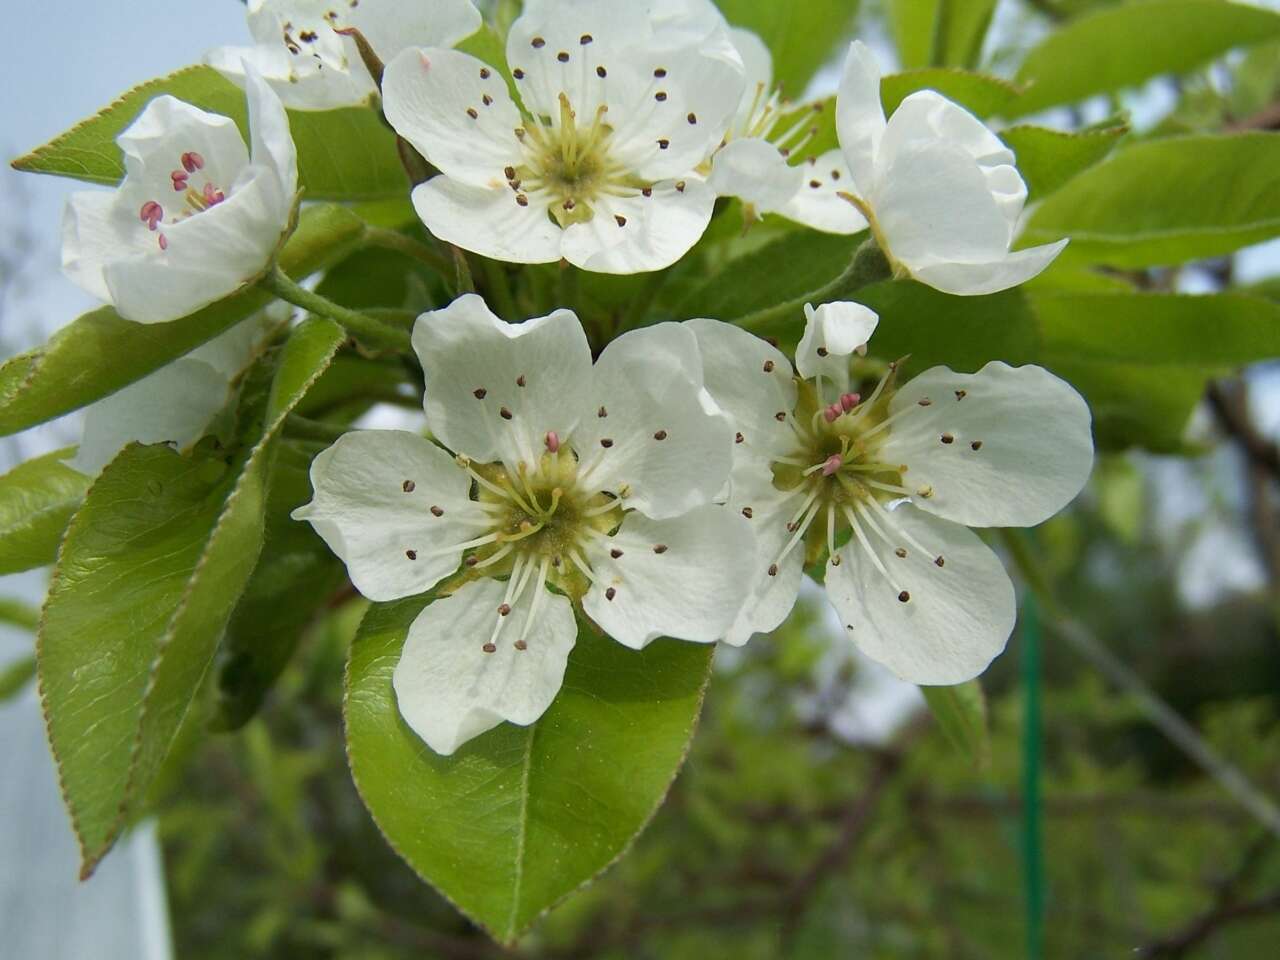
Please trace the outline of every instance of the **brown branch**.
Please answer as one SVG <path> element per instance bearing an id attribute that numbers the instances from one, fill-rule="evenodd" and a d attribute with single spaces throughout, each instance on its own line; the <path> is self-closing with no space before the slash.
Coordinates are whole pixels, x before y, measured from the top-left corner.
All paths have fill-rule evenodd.
<path id="1" fill-rule="evenodd" d="M 1224 125 L 1223 131 L 1228 133 L 1255 130 L 1271 130 L 1280 129 L 1280 102 L 1274 102 L 1251 116 L 1234 120 Z"/>
<path id="2" fill-rule="evenodd" d="M 1252 462 L 1265 469 L 1275 478 L 1280 480 L 1280 448 L 1259 431 L 1249 416 L 1242 385 L 1238 383 L 1231 387 L 1221 381 L 1211 381 L 1207 388 L 1206 398 L 1222 430 L 1238 443 Z"/>
<path id="3" fill-rule="evenodd" d="M 1136 950 L 1136 956 L 1145 960 L 1153 958 L 1179 958 L 1185 956 L 1188 951 L 1207 940 L 1222 928 L 1232 923 L 1280 912 L 1280 889 L 1269 894 L 1249 900 L 1219 904 L 1191 922 L 1179 932 Z"/>

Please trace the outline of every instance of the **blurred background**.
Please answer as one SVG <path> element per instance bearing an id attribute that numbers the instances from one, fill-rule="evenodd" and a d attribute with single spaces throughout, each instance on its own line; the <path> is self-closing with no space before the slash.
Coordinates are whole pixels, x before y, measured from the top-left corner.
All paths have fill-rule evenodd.
<path id="1" fill-rule="evenodd" d="M 721 653 L 692 755 L 665 805 L 627 857 L 595 885 L 551 914 L 516 954 L 544 958 L 897 958 L 1138 957 L 1273 958 L 1280 952 L 1280 479 L 1280 360 L 1214 381 L 1175 455 L 1106 454 L 1080 501 L 1025 541 L 1060 608 L 1052 630 L 1029 608 L 1008 651 L 984 677 L 992 739 L 984 756 L 956 747 L 929 718 L 919 693 L 853 656 L 818 602 L 804 603 L 774 639 Z M 359 802 L 346 769 L 339 710 L 342 664 L 361 609 L 350 603 L 312 629 L 263 713 L 240 732 L 190 747 L 181 773 L 160 784 L 153 818 L 139 827 L 83 885 L 30 681 L 31 633 L 46 574 L 0 577 L 0 958 L 34 958 L 486 958 L 503 956 L 392 855 Z M 48 0 L 5 10 L 11 45 L 1 62 L 0 151 L 8 159 L 53 136 L 131 86 L 199 60 L 208 47 L 245 41 L 244 7 L 234 0 L 196 2 Z M 1035 119 L 1068 130 L 1128 110 L 1138 137 L 1207 130 L 1280 128 L 1280 41 L 1233 52 L 1202 69 Z M 93 304 L 58 271 L 58 224 L 71 181 L 17 174 L 0 169 L 0 357 L 34 346 Z M 975 63 L 1005 75 L 1056 22 L 1107 4 L 1105 0 L 977 0 L 995 13 Z M 1241 289 L 1280 298 L 1280 245 L 1269 243 L 1226 258 L 1134 278 L 1153 289 L 1195 292 Z M 890 64 L 914 66 L 941 0 L 866 0 L 844 20 Z M 0 441 L 0 470 L 78 439 L 70 418 Z M 809 95 L 834 89 L 835 62 L 818 72 Z"/>

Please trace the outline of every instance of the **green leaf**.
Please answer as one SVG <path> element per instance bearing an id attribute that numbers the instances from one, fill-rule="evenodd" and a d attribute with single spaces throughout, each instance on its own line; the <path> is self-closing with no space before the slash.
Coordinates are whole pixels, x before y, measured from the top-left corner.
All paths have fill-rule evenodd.
<path id="1" fill-rule="evenodd" d="M 401 720 L 390 681 L 409 626 L 424 605 L 423 597 L 371 607 L 351 649 L 345 706 L 348 755 L 359 792 L 389 843 L 424 879 L 501 942 L 511 943 L 542 914 L 618 859 L 660 805 L 688 749 L 708 679 L 711 648 L 665 639 L 638 653 L 584 630 L 572 652 L 563 688 L 548 712 L 530 728 L 505 724 L 472 741 L 451 758 L 433 754 Z"/>
<path id="2" fill-rule="evenodd" d="M 1129 129 L 1125 124 L 1071 133 L 1033 125 L 1020 125 L 1004 129 L 1000 138 L 1015 152 L 1018 169 L 1027 185 L 1030 199 L 1039 199 L 1057 190 L 1079 174 L 1103 160 L 1116 146 Z"/>
<path id="3" fill-rule="evenodd" d="M 0 704 L 14 697 L 23 691 L 34 677 L 36 672 L 36 665 L 34 656 L 25 656 L 0 669 Z"/>
<path id="4" fill-rule="evenodd" d="M 311 489 L 308 473 L 313 451 L 294 443 L 281 442 L 272 466 L 266 512 L 265 542 L 256 567 L 231 618 L 219 653 L 217 726 L 221 729 L 237 729 L 253 717 L 293 654 L 305 630 L 345 580 L 345 569 L 309 525 L 291 519 L 290 512 L 310 499 Z"/>
<path id="5" fill-rule="evenodd" d="M 271 296 L 255 289 L 249 289 L 187 317 L 164 324 L 139 324 L 122 319 L 109 306 L 88 313 L 59 331 L 42 347 L 10 358 L 0 368 L 0 436 L 15 433 L 75 410 L 119 390 L 214 337 L 271 302 Z M 293 277 L 302 278 L 346 256 L 359 243 L 363 222 L 340 206 L 322 206 L 304 210 L 298 229 L 282 251 L 279 264 Z"/>
<path id="6" fill-rule="evenodd" d="M 1179 451 L 1188 420 L 1208 380 L 1238 366 L 1280 355 L 1280 306 L 1259 297 L 1237 294 L 1194 296 L 1166 294 L 1080 294 L 1037 290 L 1026 293 L 1037 317 L 1041 343 L 1040 362 L 1074 384 L 1091 404 L 1099 443 L 1111 449 L 1136 444 L 1155 450 Z"/>
<path id="7" fill-rule="evenodd" d="M 983 43 L 995 6 L 995 0 L 888 0 L 886 5 L 889 24 L 902 64 L 909 69 L 934 65 L 948 65 L 971 67 L 978 63 Z"/>
<path id="8" fill-rule="evenodd" d="M 1273 133 L 1253 133 L 1227 136 L 1191 136 L 1135 143 L 1079 175 L 1051 196 L 1032 214 L 1023 238 L 1026 244 L 1046 242 L 1068 235 L 1072 241 L 1062 256 L 1123 267 L 1163 265 L 1225 254 L 1280 234 L 1280 135 Z"/>
<path id="9" fill-rule="evenodd" d="M 953 68 L 938 67 L 913 70 L 884 76 L 881 81 L 881 98 L 886 114 L 891 114 L 907 96 L 920 90 L 931 89 L 962 105 L 980 118 L 1007 113 L 1021 95 L 1020 88 L 1006 80 L 991 75 Z"/>
<path id="10" fill-rule="evenodd" d="M 859 6 L 858 0 L 806 0 L 802 16 L 790 5 L 772 0 L 717 0 L 717 4 L 732 25 L 752 30 L 761 37 L 773 55 L 774 81 L 791 99 L 800 99 L 814 74 L 842 49 L 852 32 Z"/>
<path id="11" fill-rule="evenodd" d="M 991 748 L 986 699 L 980 683 L 975 679 L 962 684 L 951 686 L 926 686 L 919 687 L 931 712 L 944 734 L 954 747 L 964 753 L 977 765 L 984 768 L 990 764 Z"/>
<path id="12" fill-rule="evenodd" d="M 1073 103 L 1090 96 L 1136 85 L 1163 74 L 1187 72 L 1235 47 L 1261 42 L 1280 35 L 1280 14 L 1250 5 L 1214 0 L 1163 0 L 1119 4 L 1067 22 L 1028 53 L 1015 79 L 1030 88 L 1009 115 L 1026 115 L 1055 105 Z"/>
<path id="13" fill-rule="evenodd" d="M 39 611 L 24 602 L 7 597 L 0 599 L 0 623 L 21 629 L 34 632 L 39 625 Z"/>
<path id="14" fill-rule="evenodd" d="M 0 478 L 0 576 L 47 565 L 53 562 L 64 531 L 72 515 L 82 501 L 90 479 L 67 466 L 63 461 L 74 454 L 74 448 L 68 448 L 44 455 L 22 464 Z"/>
<path id="15" fill-rule="evenodd" d="M 377 111 L 367 106 L 324 111 L 290 111 L 290 126 L 298 152 L 299 182 L 309 200 L 364 200 L 405 195 L 410 186 L 399 160 L 393 132 L 383 123 Z M 135 120 L 150 99 L 166 93 L 213 113 L 233 118 L 248 139 L 247 104 L 243 91 L 208 66 L 193 66 L 134 88 L 100 112 L 13 163 L 18 170 L 66 176 L 95 183 L 116 184 L 124 175 L 122 155 L 114 139 Z"/>
<path id="16" fill-rule="evenodd" d="M 262 546 L 266 478 L 276 436 L 287 415 L 345 340 L 344 331 L 329 320 L 309 320 L 294 331 L 282 350 L 253 444 L 228 459 L 199 454 L 184 458 L 163 445 L 127 447 L 99 476 L 68 530 L 45 608 L 37 649 L 40 684 L 50 742 L 82 855 L 82 877 L 90 874 L 142 800 L 190 706 Z"/>

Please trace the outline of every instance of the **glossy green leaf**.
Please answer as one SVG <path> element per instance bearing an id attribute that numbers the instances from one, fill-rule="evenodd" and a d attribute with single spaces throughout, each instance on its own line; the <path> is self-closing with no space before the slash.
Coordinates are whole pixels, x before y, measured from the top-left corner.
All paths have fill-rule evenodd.
<path id="1" fill-rule="evenodd" d="M 11 626 L 30 631 L 35 631 L 39 623 L 39 610 L 19 600 L 6 597 L 0 599 L 0 624 Z"/>
<path id="2" fill-rule="evenodd" d="M 271 467 L 264 544 L 256 567 L 231 618 L 219 652 L 217 725 L 224 730 L 238 728 L 254 716 L 296 649 L 304 631 L 328 603 L 345 578 L 345 569 L 309 525 L 292 519 L 290 513 L 310 499 L 309 465 L 317 450 L 292 442 L 281 442 Z"/>
<path id="3" fill-rule="evenodd" d="M 24 691 L 34 677 L 36 672 L 35 657 L 27 656 L 12 662 L 0 669 L 0 704 L 16 696 Z"/>
<path id="4" fill-rule="evenodd" d="M 954 68 L 939 67 L 913 70 L 884 76 L 881 82 L 881 99 L 887 114 L 892 113 L 907 96 L 919 90 L 932 89 L 963 106 L 980 118 L 1007 113 L 1021 95 L 1020 88 L 1006 80 L 991 75 Z"/>
<path id="5" fill-rule="evenodd" d="M 291 131 L 297 148 L 300 184 L 309 200 L 365 200 L 404 195 L 410 186 L 396 151 L 394 134 L 371 107 L 354 107 L 327 111 L 296 111 L 289 114 Z M 12 163 L 18 170 L 66 176 L 95 183 L 116 184 L 124 175 L 123 159 L 114 139 L 128 127 L 152 98 L 166 93 L 213 113 L 234 118 L 247 138 L 247 110 L 244 92 L 209 66 L 193 66 L 134 88 L 94 116 Z"/>
<path id="6" fill-rule="evenodd" d="M 717 4 L 732 25 L 752 30 L 762 38 L 773 54 L 774 82 L 792 99 L 800 99 L 814 74 L 825 64 L 840 53 L 852 32 L 859 6 L 858 0 L 806 0 L 802 16 L 789 4 L 768 0 L 717 0 Z"/>
<path id="7" fill-rule="evenodd" d="M 1018 169 L 1027 185 L 1030 199 L 1039 199 L 1057 190 L 1080 173 L 1100 162 L 1113 150 L 1128 131 L 1128 127 L 1121 125 L 1072 133 L 1031 125 L 1020 125 L 1004 129 L 999 136 L 1015 152 Z"/>
<path id="8" fill-rule="evenodd" d="M 1015 105 L 1013 115 L 1026 115 L 1054 105 L 1073 103 L 1090 96 L 1140 84 L 1162 74 L 1187 72 L 1233 48 L 1280 37 L 1280 14 L 1251 5 L 1215 0 L 1163 0 L 1120 4 L 1071 20 L 1052 32 L 1026 56 L 1015 78 L 1030 89 Z"/>
<path id="9" fill-rule="evenodd" d="M 44 455 L 22 464 L 0 478 L 0 576 L 51 564 L 55 560 L 59 542 L 72 515 L 82 501 L 90 479 L 64 464 L 64 460 L 74 454 L 74 448 L 68 448 Z"/>
<path id="10" fill-rule="evenodd" d="M 919 688 L 941 730 L 954 747 L 969 756 L 976 765 L 983 767 L 989 765 L 991 748 L 986 699 L 980 683 L 975 679 L 962 684 L 951 686 L 927 686 Z"/>
<path id="11" fill-rule="evenodd" d="M 886 14 L 901 64 L 908 69 L 937 65 L 972 67 L 979 61 L 985 36 L 996 4 L 994 0 L 886 0 Z"/>
<path id="12" fill-rule="evenodd" d="M 351 650 L 345 708 L 348 754 L 359 793 L 389 842 L 417 873 L 499 941 L 511 943 L 543 913 L 619 858 L 660 805 L 688 749 L 707 683 L 712 649 L 665 639 L 638 653 L 584 630 L 571 656 L 564 686 L 549 711 L 530 728 L 505 724 L 472 741 L 451 758 L 434 755 L 400 719 L 391 682 L 408 627 L 424 605 L 423 597 L 371 607 Z"/>
<path id="13" fill-rule="evenodd" d="M 297 329 L 282 348 L 269 394 L 249 418 L 260 424 L 237 455 L 225 458 L 199 453 L 185 458 L 163 445 L 128 447 L 100 474 L 68 529 L 44 611 L 37 654 L 45 716 L 63 792 L 81 848 L 83 876 L 90 874 L 138 806 L 165 756 L 201 682 L 262 546 L 266 479 L 276 436 L 286 416 L 346 339 L 343 330 L 329 320 L 309 320 Z"/>
<path id="14" fill-rule="evenodd" d="M 202 344 L 272 301 L 268 293 L 247 290 L 185 318 L 162 324 L 139 324 L 122 319 L 109 306 L 92 311 L 58 331 L 43 347 L 9 358 L 0 368 L 0 435 L 12 434 L 75 410 L 116 391 Z M 359 243 L 363 222 L 341 206 L 320 206 L 304 211 L 297 230 L 280 255 L 281 267 L 299 279 L 342 259 Z"/>
<path id="15" fill-rule="evenodd" d="M 1063 257 L 1126 267 L 1161 265 L 1220 255 L 1280 235 L 1280 133 L 1252 133 L 1228 136 L 1191 136 L 1134 143 L 1079 175 L 1051 196 L 1032 214 L 1023 238 L 1025 243 L 1041 243 L 1066 236 L 1072 239 Z"/>

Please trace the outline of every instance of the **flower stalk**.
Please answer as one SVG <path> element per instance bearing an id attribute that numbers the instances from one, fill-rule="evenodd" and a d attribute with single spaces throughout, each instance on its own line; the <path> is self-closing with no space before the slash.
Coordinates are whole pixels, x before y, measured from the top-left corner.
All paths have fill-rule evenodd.
<path id="1" fill-rule="evenodd" d="M 278 298 L 317 315 L 324 316 L 341 324 L 350 334 L 372 346 L 389 349 L 408 350 L 411 345 L 409 333 L 336 303 L 299 285 L 285 274 L 278 266 L 274 266 L 264 275 L 258 284 Z"/>

